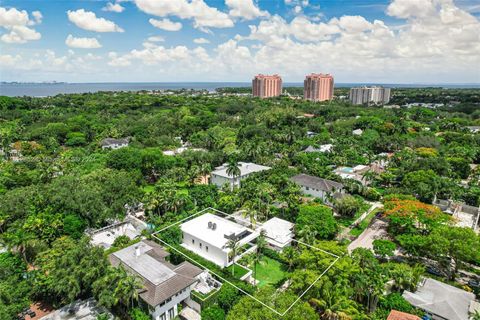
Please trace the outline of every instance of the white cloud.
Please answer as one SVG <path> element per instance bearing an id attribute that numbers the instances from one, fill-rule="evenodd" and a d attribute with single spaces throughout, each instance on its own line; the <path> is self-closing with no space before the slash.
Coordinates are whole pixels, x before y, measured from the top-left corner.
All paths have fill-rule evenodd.
<path id="1" fill-rule="evenodd" d="M 108 2 L 106 6 L 101 9 L 104 11 L 120 13 L 124 11 L 126 9 L 118 3 L 119 2 L 115 3 Z"/>
<path id="2" fill-rule="evenodd" d="M 85 38 L 87 37 L 80 38 L 76 38 L 69 34 L 66 39 L 65 41 L 66 45 L 72 48 L 93 49 L 102 47 L 101 45 L 96 38 Z"/>
<path id="3" fill-rule="evenodd" d="M 10 32 L 2 35 L 0 39 L 5 42 L 8 43 L 26 43 L 27 41 L 38 40 L 41 38 L 41 34 L 32 29 L 25 26 L 14 26 L 10 28 L 9 27 Z"/>
<path id="4" fill-rule="evenodd" d="M 78 27 L 86 30 L 98 32 L 123 32 L 125 31 L 113 22 L 109 20 L 102 18 L 98 18 L 94 12 L 86 11 L 83 9 L 79 9 L 75 11 L 67 11 L 68 19 Z"/>
<path id="5" fill-rule="evenodd" d="M 194 43 L 199 44 L 207 44 L 211 42 L 207 39 L 203 38 L 197 38 L 193 40 Z"/>
<path id="6" fill-rule="evenodd" d="M 387 8 L 387 14 L 398 18 L 421 17 L 429 16 L 435 14 L 436 9 L 435 4 L 436 0 L 394 0 Z"/>
<path id="7" fill-rule="evenodd" d="M 268 17 L 269 15 L 268 11 L 263 11 L 258 8 L 252 0 L 225 0 L 226 5 L 230 8 L 229 15 L 233 17 L 237 17 L 242 18 L 246 20 L 251 20 L 260 17 Z"/>
<path id="8" fill-rule="evenodd" d="M 6 9 L 0 6 L 0 26 L 6 29 L 8 33 L 4 33 L 0 38 L 3 42 L 10 43 L 25 43 L 34 40 L 38 40 L 41 38 L 41 34 L 29 26 L 41 23 L 42 14 L 38 11 L 31 12 L 34 20 L 30 20 L 28 13 L 24 10 L 20 11 L 15 8 Z"/>
<path id="9" fill-rule="evenodd" d="M 39 11 L 33 11 L 32 13 L 33 19 L 34 17 L 35 24 L 40 24 L 42 22 L 43 16 L 41 12 Z"/>
<path id="10" fill-rule="evenodd" d="M 207 32 L 209 27 L 222 28 L 233 27 L 234 24 L 232 19 L 225 13 L 220 11 L 216 8 L 208 6 L 203 0 L 193 0 L 189 1 L 185 0 L 165 1 L 148 0 L 134 0 L 139 9 L 147 13 L 161 17 L 174 16 L 184 19 L 193 19 L 193 23 L 194 27 Z"/>
<path id="11" fill-rule="evenodd" d="M 179 22 L 174 22 L 166 18 L 159 20 L 151 18 L 152 19 L 149 19 L 150 24 L 160 29 L 162 29 L 168 31 L 178 31 L 182 28 L 182 24 Z"/>
<path id="12" fill-rule="evenodd" d="M 161 36 L 152 36 L 147 38 L 147 41 L 152 42 L 164 42 L 165 40 L 165 38 Z"/>
<path id="13" fill-rule="evenodd" d="M 125 67 L 131 65 L 131 63 L 128 59 L 124 57 L 120 57 L 116 52 L 110 52 L 109 51 L 108 56 L 110 59 L 110 61 L 108 63 L 109 66 L 118 67 Z"/>

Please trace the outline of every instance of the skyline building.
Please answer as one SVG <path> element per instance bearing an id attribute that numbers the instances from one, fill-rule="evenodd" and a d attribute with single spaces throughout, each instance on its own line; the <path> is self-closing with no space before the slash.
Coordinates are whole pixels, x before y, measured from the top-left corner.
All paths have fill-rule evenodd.
<path id="1" fill-rule="evenodd" d="M 334 77 L 330 74 L 317 74 L 313 73 L 308 75 L 307 75 L 304 81 L 304 99 L 312 101 L 324 101 L 333 99 L 334 81 Z"/>
<path id="2" fill-rule="evenodd" d="M 349 94 L 349 100 L 352 104 L 357 105 L 373 103 L 374 104 L 385 104 L 389 102 L 391 93 L 391 89 L 378 86 L 367 87 L 365 86 L 363 87 L 359 87 L 351 88 Z"/>
<path id="3" fill-rule="evenodd" d="M 252 81 L 252 95 L 255 97 L 266 98 L 280 96 L 282 92 L 282 79 L 278 74 L 270 75 L 257 74 Z"/>

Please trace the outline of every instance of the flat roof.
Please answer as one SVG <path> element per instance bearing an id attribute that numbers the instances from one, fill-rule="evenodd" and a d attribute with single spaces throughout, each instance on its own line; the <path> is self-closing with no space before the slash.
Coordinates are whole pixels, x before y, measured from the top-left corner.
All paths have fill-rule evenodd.
<path id="1" fill-rule="evenodd" d="M 260 165 L 254 163 L 238 162 L 238 166 L 241 172 L 240 176 L 244 176 L 249 174 L 251 173 L 258 172 L 271 169 L 271 168 L 266 166 Z M 232 178 L 232 176 L 227 174 L 227 166 L 225 163 L 224 165 L 217 167 L 212 173 L 212 174 L 228 178 Z"/>
<path id="2" fill-rule="evenodd" d="M 293 234 L 292 230 L 294 226 L 294 224 L 288 221 L 275 217 L 262 224 L 261 229 L 265 230 L 267 237 L 272 239 L 280 244 L 285 244 L 289 242 L 293 238 Z"/>
<path id="3" fill-rule="evenodd" d="M 127 247 L 112 254 L 120 260 L 124 264 L 133 270 L 139 275 L 152 283 L 152 284 L 157 285 L 171 278 L 177 274 L 169 268 L 167 266 L 151 256 L 145 253 L 153 249 L 151 246 L 143 242 L 139 242 L 138 244 Z M 137 248 L 141 253 L 137 256 L 136 252 Z"/>
<path id="4" fill-rule="evenodd" d="M 233 234 L 237 235 L 249 229 L 237 223 L 218 216 L 210 213 L 206 213 L 186 222 L 181 225 L 181 230 L 197 238 L 218 248 L 223 248 L 229 240 L 224 236 Z M 216 224 L 216 229 L 209 228 L 209 222 Z"/>

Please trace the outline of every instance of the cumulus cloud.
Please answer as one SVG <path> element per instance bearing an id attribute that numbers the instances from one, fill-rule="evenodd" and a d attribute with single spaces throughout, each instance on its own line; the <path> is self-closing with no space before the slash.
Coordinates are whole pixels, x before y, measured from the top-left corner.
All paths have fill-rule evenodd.
<path id="1" fill-rule="evenodd" d="M 41 23 L 42 15 L 39 11 L 32 12 L 33 20 L 30 19 L 27 11 L 23 10 L 20 11 L 15 8 L 5 9 L 7 8 L 0 7 L 0 26 L 7 30 L 0 38 L 3 42 L 10 43 L 25 43 L 34 40 L 38 40 L 41 38 L 41 34 L 29 26 Z"/>
<path id="2" fill-rule="evenodd" d="M 230 8 L 229 15 L 233 17 L 238 17 L 247 20 L 251 20 L 260 17 L 269 17 L 269 12 L 260 10 L 256 4 L 251 0 L 226 0 L 225 3 Z"/>
<path id="3" fill-rule="evenodd" d="M 203 38 L 197 38 L 193 40 L 194 43 L 199 44 L 207 44 L 211 42 L 207 39 Z"/>
<path id="4" fill-rule="evenodd" d="M 89 38 L 85 37 L 79 38 L 73 37 L 70 33 L 65 40 L 66 45 L 72 48 L 93 49 L 102 47 L 101 45 L 96 38 Z"/>
<path id="5" fill-rule="evenodd" d="M 120 13 L 124 11 L 126 9 L 118 3 L 119 2 L 115 3 L 108 2 L 106 6 L 101 9 L 104 11 Z"/>
<path id="6" fill-rule="evenodd" d="M 178 31 L 182 28 L 182 24 L 179 22 L 174 22 L 166 18 L 159 20 L 151 18 L 152 19 L 149 19 L 150 24 L 160 29 L 162 29 L 168 31 Z"/>
<path id="7" fill-rule="evenodd" d="M 175 16 L 184 19 L 193 19 L 193 26 L 203 31 L 208 31 L 208 27 L 221 28 L 233 27 L 234 23 L 228 14 L 220 11 L 216 8 L 208 6 L 203 0 L 182 0 L 168 1 L 146 0 L 134 0 L 138 8 L 146 13 L 160 17 Z"/>
<path id="8" fill-rule="evenodd" d="M 78 27 L 85 30 L 99 32 L 124 32 L 124 30 L 113 22 L 109 20 L 102 18 L 98 18 L 94 12 L 86 11 L 83 9 L 79 9 L 75 11 L 68 10 L 67 13 L 68 19 Z"/>
<path id="9" fill-rule="evenodd" d="M 165 38 L 161 36 L 151 36 L 147 38 L 147 41 L 152 42 L 164 42 L 165 40 Z"/>

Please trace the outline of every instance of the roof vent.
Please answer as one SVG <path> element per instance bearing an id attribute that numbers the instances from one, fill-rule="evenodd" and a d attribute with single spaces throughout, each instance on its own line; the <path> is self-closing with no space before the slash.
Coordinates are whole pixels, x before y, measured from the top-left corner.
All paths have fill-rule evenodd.
<path id="1" fill-rule="evenodd" d="M 216 230 L 217 224 L 216 223 L 212 223 L 212 230 Z"/>
<path id="2" fill-rule="evenodd" d="M 213 224 L 210 220 L 208 223 L 208 228 L 211 229 L 212 229 Z"/>
<path id="3" fill-rule="evenodd" d="M 135 256 L 138 257 L 141 255 L 140 247 L 139 246 L 135 246 Z"/>

